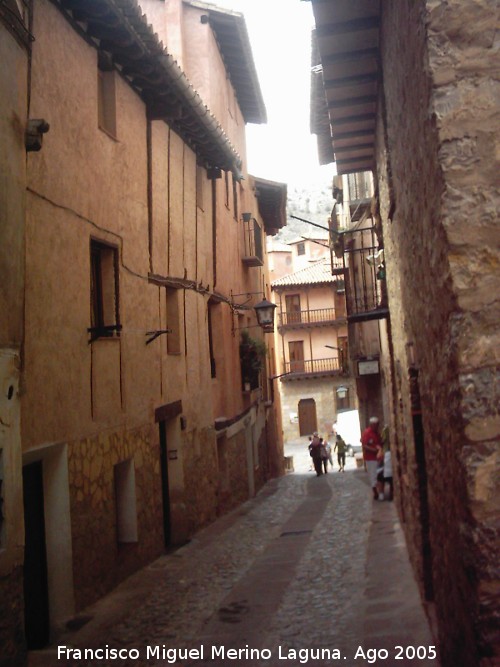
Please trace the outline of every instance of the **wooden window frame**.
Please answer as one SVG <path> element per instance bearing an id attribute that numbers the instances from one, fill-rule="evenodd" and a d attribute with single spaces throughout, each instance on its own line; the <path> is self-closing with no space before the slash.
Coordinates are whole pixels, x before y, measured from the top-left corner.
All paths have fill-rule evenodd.
<path id="1" fill-rule="evenodd" d="M 118 336 L 121 329 L 119 311 L 119 272 L 118 247 L 91 238 L 90 243 L 90 314 L 91 326 L 89 330 L 92 335 L 92 340 L 103 337 L 113 337 Z"/>

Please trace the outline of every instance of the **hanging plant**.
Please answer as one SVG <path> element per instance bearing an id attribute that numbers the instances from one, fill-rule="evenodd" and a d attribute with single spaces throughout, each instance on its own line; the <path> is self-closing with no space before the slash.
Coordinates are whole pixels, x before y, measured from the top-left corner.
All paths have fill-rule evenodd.
<path id="1" fill-rule="evenodd" d="M 263 340 L 252 338 L 247 330 L 243 330 L 241 335 L 240 346 L 240 358 L 243 389 L 245 385 L 249 385 L 251 390 L 259 387 L 259 374 L 264 366 L 267 350 L 266 344 Z"/>

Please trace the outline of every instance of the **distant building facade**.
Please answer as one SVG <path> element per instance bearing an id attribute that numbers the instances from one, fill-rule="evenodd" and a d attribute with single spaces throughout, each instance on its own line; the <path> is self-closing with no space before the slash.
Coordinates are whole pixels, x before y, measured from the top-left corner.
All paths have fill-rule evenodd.
<path id="1" fill-rule="evenodd" d="M 329 256 L 312 262 L 307 267 L 273 281 L 272 286 L 278 308 L 277 314 L 278 322 L 277 348 L 281 362 L 279 368 L 279 377 L 283 418 L 283 430 L 285 442 L 310 435 L 317 430 L 325 434 L 330 433 L 338 411 L 357 407 L 355 384 L 350 372 L 344 288 L 341 264 L 337 262 L 335 270 L 340 269 L 340 275 L 332 275 L 332 264 Z"/>

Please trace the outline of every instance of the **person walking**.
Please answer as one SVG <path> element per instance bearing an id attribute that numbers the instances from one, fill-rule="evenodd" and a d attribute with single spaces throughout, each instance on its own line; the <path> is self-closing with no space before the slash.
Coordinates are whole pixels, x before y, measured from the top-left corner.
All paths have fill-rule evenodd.
<path id="1" fill-rule="evenodd" d="M 343 439 L 340 434 L 337 434 L 334 449 L 337 453 L 337 459 L 339 467 L 339 472 L 345 472 L 345 465 L 347 445 Z"/>
<path id="2" fill-rule="evenodd" d="M 329 445 L 327 441 L 320 437 L 321 459 L 324 473 L 326 474 L 328 472 L 327 468 L 328 464 L 328 451 Z M 327 447 L 328 444 L 328 449 Z"/>
<path id="3" fill-rule="evenodd" d="M 318 432 L 314 432 L 309 448 L 310 454 L 313 460 L 314 468 L 318 477 L 322 474 L 322 461 L 321 452 L 322 448 Z"/>
<path id="4" fill-rule="evenodd" d="M 334 465 L 332 455 L 332 448 L 328 440 L 328 433 L 324 440 L 324 444 L 327 452 L 328 460 L 332 469 Z"/>
<path id="5" fill-rule="evenodd" d="M 379 422 L 378 417 L 374 416 L 369 419 L 368 427 L 363 432 L 361 436 L 361 441 L 366 468 L 369 476 L 370 485 L 372 489 L 374 499 L 378 500 L 377 477 L 377 468 L 378 464 L 377 460 L 379 453 L 382 449 L 382 441 L 379 432 Z"/>

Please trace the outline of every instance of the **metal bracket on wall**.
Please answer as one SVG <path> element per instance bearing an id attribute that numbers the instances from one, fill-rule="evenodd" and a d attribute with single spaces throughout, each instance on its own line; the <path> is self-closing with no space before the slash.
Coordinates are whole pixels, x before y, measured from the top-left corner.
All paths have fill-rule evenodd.
<path id="1" fill-rule="evenodd" d="M 145 336 L 150 336 L 146 342 L 146 346 L 152 342 L 161 335 L 170 333 L 173 331 L 170 329 L 165 329 L 163 330 L 159 330 L 146 332 Z"/>

